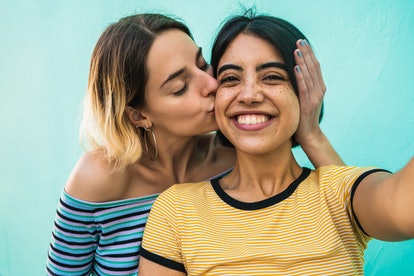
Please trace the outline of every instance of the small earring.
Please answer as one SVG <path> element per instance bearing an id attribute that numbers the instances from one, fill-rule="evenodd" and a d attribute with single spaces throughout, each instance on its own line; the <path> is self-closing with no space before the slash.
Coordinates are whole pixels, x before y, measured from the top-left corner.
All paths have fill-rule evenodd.
<path id="1" fill-rule="evenodd" d="M 152 128 L 148 128 L 150 129 L 144 127 L 144 129 L 146 132 L 144 135 L 144 143 L 145 149 L 149 156 L 152 161 L 153 161 L 157 160 L 158 156 L 158 150 L 157 143 L 154 132 L 153 133 Z M 147 133 L 150 132 L 154 143 L 155 151 L 155 157 L 152 157 L 149 151 L 147 140 Z"/>

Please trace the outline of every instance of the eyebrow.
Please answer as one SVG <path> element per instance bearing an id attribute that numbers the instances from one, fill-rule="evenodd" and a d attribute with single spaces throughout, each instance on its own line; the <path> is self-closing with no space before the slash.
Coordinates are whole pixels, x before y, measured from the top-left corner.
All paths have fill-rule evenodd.
<path id="1" fill-rule="evenodd" d="M 278 68 L 282 69 L 286 71 L 287 69 L 286 65 L 280 62 L 270 62 L 262 64 L 261 64 L 256 67 L 256 71 L 258 71 L 269 68 Z"/>
<path id="2" fill-rule="evenodd" d="M 184 73 L 187 68 L 188 67 L 184 67 L 176 71 L 169 75 L 165 81 L 160 85 L 160 88 L 170 81 L 182 74 Z M 195 61 L 197 62 L 197 61 L 202 54 L 202 49 L 200 46 L 197 52 Z"/>
<path id="3" fill-rule="evenodd" d="M 233 64 L 226 64 L 222 66 L 218 69 L 217 74 L 218 75 L 219 75 L 224 71 L 232 69 L 235 70 L 239 71 L 243 71 L 243 68 L 237 65 Z"/>
<path id="4" fill-rule="evenodd" d="M 276 67 L 274 68 L 279 68 L 285 70 L 287 70 L 286 65 L 280 62 L 270 62 L 262 64 L 261 64 L 256 67 L 256 72 L 257 72 L 264 69 L 271 68 Z M 220 75 L 223 71 L 231 69 L 239 71 L 243 71 L 243 68 L 240 66 L 233 64 L 226 64 L 224 65 L 218 69 L 217 75 Z"/>

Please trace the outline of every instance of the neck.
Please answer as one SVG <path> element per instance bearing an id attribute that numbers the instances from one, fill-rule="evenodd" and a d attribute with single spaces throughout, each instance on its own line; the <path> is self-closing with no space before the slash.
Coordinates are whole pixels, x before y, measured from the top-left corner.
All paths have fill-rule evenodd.
<path id="1" fill-rule="evenodd" d="M 237 151 L 237 160 L 233 171 L 227 177 L 223 178 L 220 184 L 224 190 L 237 199 L 247 202 L 252 202 L 262 200 L 271 197 L 285 190 L 301 173 L 302 169 L 296 161 L 290 148 L 289 149 L 264 155 L 252 155 Z"/>
<path id="2" fill-rule="evenodd" d="M 205 153 L 200 148 L 198 144 L 198 137 L 194 136 L 187 139 L 173 139 L 175 138 L 161 139 L 157 140 L 158 148 L 158 156 L 156 160 L 151 160 L 150 156 L 153 152 L 149 154 L 144 153 L 140 163 L 146 167 L 172 178 L 175 183 L 185 182 L 189 171 L 191 171 L 192 167 L 203 159 Z M 150 147 L 153 151 L 153 146 Z"/>

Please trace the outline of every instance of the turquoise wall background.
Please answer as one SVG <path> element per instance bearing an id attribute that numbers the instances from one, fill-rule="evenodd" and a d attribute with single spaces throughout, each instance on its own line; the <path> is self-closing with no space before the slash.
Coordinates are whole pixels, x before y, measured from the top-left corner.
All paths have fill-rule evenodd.
<path id="1" fill-rule="evenodd" d="M 303 30 L 313 45 L 320 61 L 328 89 L 325 99 L 325 115 L 322 127 L 347 164 L 354 165 L 375 165 L 394 171 L 400 169 L 414 154 L 414 53 L 414 2 L 410 0 L 370 0 L 324 1 L 320 0 L 266 1 L 211 0 L 207 1 L 115 0 L 36 0 L 0 0 L 0 267 L 0 276 L 29 275 L 45 275 L 45 263 L 55 211 L 60 193 L 71 170 L 82 150 L 78 143 L 78 132 L 80 104 L 86 88 L 90 55 L 99 35 L 109 23 L 136 12 L 160 12 L 178 15 L 191 27 L 196 40 L 208 57 L 213 36 L 221 21 L 230 14 L 240 11 L 240 3 L 248 7 L 255 5 L 259 11 L 286 18 Z M 414 275 L 414 241 L 391 243 L 372 241 L 366 253 L 366 275 Z M 302 165 L 310 164 L 302 152 L 296 151 Z"/>

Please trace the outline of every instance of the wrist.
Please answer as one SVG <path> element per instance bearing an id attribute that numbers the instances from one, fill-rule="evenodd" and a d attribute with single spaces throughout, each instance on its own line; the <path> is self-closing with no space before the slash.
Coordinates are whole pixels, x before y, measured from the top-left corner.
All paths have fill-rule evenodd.
<path id="1" fill-rule="evenodd" d="M 323 144 L 325 143 L 327 139 L 323 132 L 322 132 L 320 128 L 318 128 L 318 129 L 314 131 L 309 133 L 305 136 L 297 137 L 295 137 L 297 141 L 301 146 L 303 148 L 318 148 Z"/>

